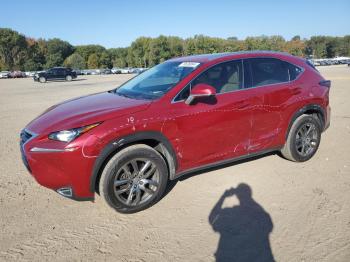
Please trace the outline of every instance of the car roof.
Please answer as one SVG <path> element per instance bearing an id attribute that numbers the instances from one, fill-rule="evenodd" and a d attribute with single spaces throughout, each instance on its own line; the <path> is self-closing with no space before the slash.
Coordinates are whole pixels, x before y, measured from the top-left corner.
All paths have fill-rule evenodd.
<path id="1" fill-rule="evenodd" d="M 169 61 L 184 62 L 192 62 L 205 63 L 217 60 L 220 60 L 224 58 L 231 58 L 229 59 L 236 58 L 248 57 L 261 56 L 276 56 L 291 57 L 295 57 L 285 52 L 270 51 L 266 50 L 256 50 L 254 51 L 250 51 L 228 52 L 222 53 L 204 54 L 187 56 L 170 59 Z"/>

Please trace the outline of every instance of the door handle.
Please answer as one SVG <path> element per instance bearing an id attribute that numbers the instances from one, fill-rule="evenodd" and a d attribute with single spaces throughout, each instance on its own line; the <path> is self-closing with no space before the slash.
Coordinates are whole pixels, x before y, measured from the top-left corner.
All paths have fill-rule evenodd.
<path id="1" fill-rule="evenodd" d="M 251 105 L 250 104 L 248 101 L 241 101 L 239 102 L 238 102 L 234 104 L 237 109 L 242 109 L 247 107 Z"/>
<path id="2" fill-rule="evenodd" d="M 297 95 L 301 93 L 301 88 L 299 87 L 295 88 L 292 88 L 291 91 L 292 96 L 293 95 Z"/>

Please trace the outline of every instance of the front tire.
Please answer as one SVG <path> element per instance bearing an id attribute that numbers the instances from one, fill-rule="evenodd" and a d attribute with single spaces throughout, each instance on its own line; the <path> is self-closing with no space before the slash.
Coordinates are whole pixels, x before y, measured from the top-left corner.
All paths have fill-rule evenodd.
<path id="1" fill-rule="evenodd" d="M 286 159 L 297 162 L 303 162 L 308 160 L 314 156 L 318 149 L 321 139 L 321 126 L 319 120 L 315 116 L 309 115 L 300 115 L 294 122 L 290 130 L 285 144 L 281 151 L 281 153 Z"/>
<path id="2" fill-rule="evenodd" d="M 41 83 L 45 83 L 46 82 L 46 78 L 44 77 L 39 77 L 39 82 Z"/>
<path id="3" fill-rule="evenodd" d="M 164 158 L 155 150 L 151 147 L 142 144 L 138 144 L 127 147 L 116 154 L 109 160 L 102 173 L 99 185 L 99 192 L 106 202 L 110 206 L 120 213 L 134 213 L 145 209 L 151 206 L 160 200 L 164 193 L 168 182 L 168 169 Z"/>
<path id="4" fill-rule="evenodd" d="M 66 81 L 72 81 L 72 76 L 71 75 L 67 75 L 66 77 Z"/>

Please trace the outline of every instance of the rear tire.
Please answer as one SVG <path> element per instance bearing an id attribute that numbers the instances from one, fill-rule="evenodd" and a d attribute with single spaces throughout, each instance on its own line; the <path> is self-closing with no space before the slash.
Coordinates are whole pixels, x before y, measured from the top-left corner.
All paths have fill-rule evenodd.
<path id="1" fill-rule="evenodd" d="M 319 120 L 315 116 L 309 115 L 301 115 L 293 123 L 288 135 L 287 140 L 284 146 L 281 151 L 281 154 L 287 159 L 296 162 L 303 162 L 308 160 L 314 156 L 318 149 L 321 139 L 321 126 Z"/>
<path id="2" fill-rule="evenodd" d="M 46 78 L 44 77 L 39 77 L 39 82 L 41 83 L 45 83 L 46 82 Z"/>
<path id="3" fill-rule="evenodd" d="M 160 200 L 166 189 L 168 181 L 168 170 L 167 165 L 163 157 L 153 148 L 143 144 L 136 144 L 128 147 L 115 154 L 108 162 L 103 170 L 99 184 L 99 191 L 101 196 L 110 207 L 114 208 L 117 212 L 124 213 L 134 213 L 145 209 L 151 206 Z"/>

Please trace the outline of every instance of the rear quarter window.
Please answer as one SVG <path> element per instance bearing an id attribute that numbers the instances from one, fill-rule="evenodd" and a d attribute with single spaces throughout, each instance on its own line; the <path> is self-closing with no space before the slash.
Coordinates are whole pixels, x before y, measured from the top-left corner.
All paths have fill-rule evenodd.
<path id="1" fill-rule="evenodd" d="M 303 70 L 301 68 L 287 62 L 284 63 L 286 63 L 286 67 L 288 68 L 289 77 L 289 81 L 293 81 L 294 80 L 301 74 Z"/>
<path id="2" fill-rule="evenodd" d="M 253 58 L 248 60 L 250 60 L 253 86 L 255 87 L 274 84 L 286 82 L 290 80 L 288 69 L 286 62 L 276 59 L 272 58 Z"/>
<path id="3" fill-rule="evenodd" d="M 246 88 L 253 87 L 257 87 L 267 85 L 289 82 L 295 80 L 303 72 L 302 68 L 285 61 L 279 59 L 273 58 L 250 58 L 246 64 L 245 62 L 245 80 L 247 83 L 245 84 Z M 246 72 L 251 72 L 251 75 L 250 75 Z M 249 83 L 246 81 L 248 79 Z M 250 65 L 249 67 L 248 62 Z"/>

